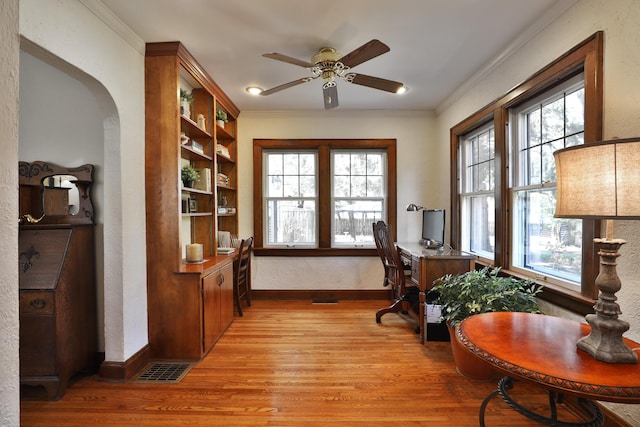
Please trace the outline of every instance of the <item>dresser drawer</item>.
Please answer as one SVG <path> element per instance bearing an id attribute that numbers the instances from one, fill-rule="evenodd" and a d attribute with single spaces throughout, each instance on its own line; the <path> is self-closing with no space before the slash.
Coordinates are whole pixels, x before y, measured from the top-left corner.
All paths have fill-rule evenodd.
<path id="1" fill-rule="evenodd" d="M 49 315 L 55 313 L 54 300 L 54 294 L 50 292 L 43 292 L 21 291 L 19 297 L 19 309 L 21 315 L 28 314 L 34 314 Z"/>

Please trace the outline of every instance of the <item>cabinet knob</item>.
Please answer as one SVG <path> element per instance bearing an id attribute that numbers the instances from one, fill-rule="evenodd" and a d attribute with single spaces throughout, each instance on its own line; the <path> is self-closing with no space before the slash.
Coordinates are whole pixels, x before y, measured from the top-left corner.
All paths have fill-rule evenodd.
<path id="1" fill-rule="evenodd" d="M 46 300 L 42 298 L 37 298 L 30 301 L 30 305 L 33 309 L 38 310 L 45 308 L 46 304 Z"/>
<path id="2" fill-rule="evenodd" d="M 224 282 L 224 275 L 221 273 L 220 272 L 218 279 L 218 286 L 221 286 Z"/>

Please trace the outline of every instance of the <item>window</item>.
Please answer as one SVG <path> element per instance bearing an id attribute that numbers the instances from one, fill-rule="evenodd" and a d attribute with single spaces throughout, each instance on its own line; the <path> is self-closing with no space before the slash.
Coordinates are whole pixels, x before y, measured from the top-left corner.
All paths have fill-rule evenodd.
<path id="1" fill-rule="evenodd" d="M 317 208 L 317 154 L 313 152 L 284 152 L 265 152 L 264 157 L 266 178 L 264 191 L 265 195 L 266 228 L 265 239 L 268 246 L 284 245 L 289 246 L 316 246 L 317 242 Z"/>
<path id="2" fill-rule="evenodd" d="M 603 34 L 599 31 L 528 79 L 451 129 L 452 210 L 451 221 L 452 244 L 479 255 L 479 263 L 501 267 L 505 273 L 528 278 L 544 285 L 543 298 L 581 314 L 590 313 L 598 291 L 594 284 L 600 265 L 592 240 L 601 234 L 600 221 L 554 219 L 556 186 L 554 151 L 563 147 L 602 140 L 602 108 Z"/>
<path id="3" fill-rule="evenodd" d="M 494 259 L 495 235 L 495 199 L 494 195 L 495 187 L 495 134 L 493 124 L 491 123 L 467 135 L 462 139 L 461 162 L 461 217 L 461 238 L 462 249 L 476 254 L 482 257 L 490 259 Z"/>
<path id="4" fill-rule="evenodd" d="M 372 223 L 382 220 L 390 224 L 395 224 L 395 140 L 254 140 L 254 166 L 255 250 L 256 255 L 375 255 L 375 245 L 372 233 Z"/>
<path id="5" fill-rule="evenodd" d="M 512 224 L 512 268 L 529 270 L 535 274 L 548 276 L 557 284 L 579 290 L 581 275 L 582 253 L 582 220 L 554 218 L 556 199 L 556 179 L 553 152 L 566 147 L 584 143 L 584 75 L 580 75 L 532 100 L 511 109 L 510 117 L 511 129 L 513 213 Z"/>
<path id="6" fill-rule="evenodd" d="M 376 151 L 360 151 L 332 150 L 332 169 L 333 185 L 332 183 L 333 204 L 332 246 L 362 246 L 375 247 L 372 229 L 372 224 L 380 220 L 386 220 L 385 210 L 386 182 L 386 156 L 384 152 Z"/>

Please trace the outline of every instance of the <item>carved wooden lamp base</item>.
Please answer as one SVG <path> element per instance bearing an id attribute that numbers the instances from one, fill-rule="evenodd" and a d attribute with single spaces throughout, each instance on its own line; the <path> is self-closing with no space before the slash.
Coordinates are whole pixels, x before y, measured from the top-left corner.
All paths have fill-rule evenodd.
<path id="1" fill-rule="evenodd" d="M 638 357 L 623 341 L 622 334 L 630 328 L 628 323 L 617 318 L 621 313 L 615 293 L 621 289 L 621 283 L 616 271 L 616 260 L 620 255 L 618 250 L 626 241 L 619 239 L 594 239 L 595 244 L 599 244 L 600 270 L 595 282 L 600 291 L 598 300 L 594 307 L 596 314 L 590 314 L 585 317 L 592 329 L 590 334 L 578 341 L 577 347 L 586 352 L 596 359 L 608 363 L 637 363 Z"/>

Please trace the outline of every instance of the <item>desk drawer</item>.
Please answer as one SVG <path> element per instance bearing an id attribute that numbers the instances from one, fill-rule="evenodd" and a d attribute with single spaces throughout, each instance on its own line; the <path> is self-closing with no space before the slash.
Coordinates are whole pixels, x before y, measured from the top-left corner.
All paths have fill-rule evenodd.
<path id="1" fill-rule="evenodd" d="M 419 258 L 417 257 L 412 257 L 411 262 L 411 281 L 416 284 L 420 286 L 421 276 L 421 262 Z"/>

